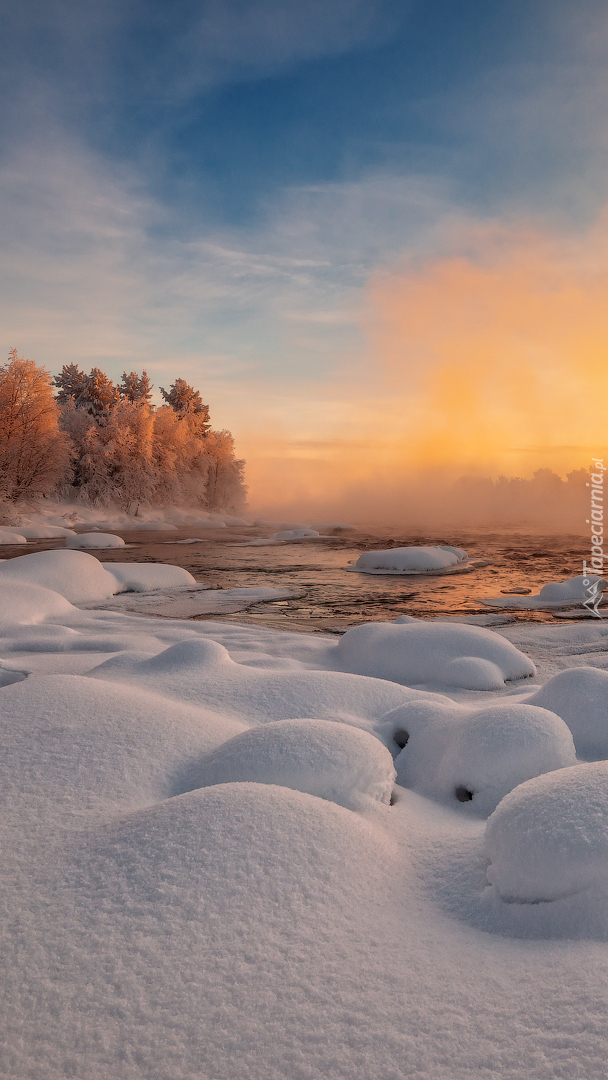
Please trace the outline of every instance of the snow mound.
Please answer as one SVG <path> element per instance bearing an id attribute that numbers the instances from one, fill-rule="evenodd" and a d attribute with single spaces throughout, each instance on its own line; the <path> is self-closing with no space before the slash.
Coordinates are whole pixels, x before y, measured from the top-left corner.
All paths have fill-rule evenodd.
<path id="1" fill-rule="evenodd" d="M 528 699 L 528 703 L 553 711 L 563 719 L 572 733 L 577 752 L 582 757 L 608 758 L 608 671 L 590 667 L 580 667 L 563 670 L 549 680 L 544 686 Z"/>
<path id="2" fill-rule="evenodd" d="M 487 878 L 504 900 L 528 903 L 552 901 L 578 893 L 594 885 L 608 886 L 608 762 L 580 764 L 530 780 L 506 796 L 489 819 L 486 828 L 486 851 L 490 864 L 486 872 Z"/>
<path id="3" fill-rule="evenodd" d="M 0 527 L 0 545 L 13 545 L 27 543 L 25 535 L 21 532 L 4 527 Z"/>
<path id="4" fill-rule="evenodd" d="M 175 699 L 196 702 L 238 719 L 246 718 L 251 725 L 310 716 L 320 719 L 339 720 L 372 730 L 374 722 L 397 706 L 424 696 L 421 692 L 398 686 L 393 683 L 340 672 L 298 669 L 280 670 L 251 667 L 244 663 L 236 663 L 221 644 L 208 638 L 197 637 L 177 643 L 148 659 L 126 655 L 109 659 L 90 672 L 90 676 L 101 679 L 124 681 Z"/>
<path id="5" fill-rule="evenodd" d="M 318 537 L 320 535 L 316 530 L 303 528 L 301 529 L 294 529 L 281 531 L 272 535 L 271 539 L 276 540 L 293 540 Z"/>
<path id="6" fill-rule="evenodd" d="M 19 682 L 24 681 L 27 677 L 29 672 L 16 668 L 0 660 L 0 687 L 4 687 Z"/>
<path id="7" fill-rule="evenodd" d="M 60 594 L 73 604 L 93 602 L 110 598 L 116 592 L 116 579 L 104 569 L 98 559 L 84 552 L 63 550 L 51 550 L 22 556 L 0 563 L 0 587 L 7 581 L 21 581 L 40 586 Z"/>
<path id="8" fill-rule="evenodd" d="M 45 524 L 43 525 L 29 525 L 19 529 L 22 535 L 28 540 L 61 538 L 76 535 L 74 530 L 59 526 Z"/>
<path id="9" fill-rule="evenodd" d="M 1 783 L 4 802 L 3 813 L 16 812 L 32 796 L 52 814 L 54 807 L 73 815 L 75 806 L 92 809 L 105 806 L 115 813 L 119 807 L 142 807 L 172 796 L 176 790 L 184 790 L 191 763 L 212 752 L 218 745 L 242 731 L 244 725 L 221 715 L 215 715 L 198 706 L 168 701 L 141 688 L 106 685 L 100 695 L 100 683 L 80 675 L 34 675 L 1 690 L 0 736 L 2 743 Z"/>
<path id="10" fill-rule="evenodd" d="M 70 616 L 75 610 L 65 597 L 56 592 L 25 580 L 14 580 L 4 574 L 0 576 L 0 629 L 5 630 L 9 627 L 35 625 L 50 617 Z M 0 566 L 0 570 L 9 564 L 5 563 Z"/>
<path id="11" fill-rule="evenodd" d="M 119 587 L 116 591 L 121 592 L 145 592 L 197 584 L 195 578 L 186 570 L 180 567 L 159 563 L 102 563 L 103 568 L 116 579 Z"/>
<path id="12" fill-rule="evenodd" d="M 66 537 L 66 548 L 73 549 L 100 549 L 117 548 L 125 546 L 125 542 L 121 537 L 114 534 L 101 532 L 88 532 Z"/>
<path id="13" fill-rule="evenodd" d="M 508 641 L 484 627 L 417 620 L 408 618 L 407 622 L 388 623 L 376 622 L 352 628 L 343 635 L 334 651 L 334 663 L 339 669 L 408 685 L 435 685 L 478 690 L 502 689 L 506 681 L 534 676 L 536 670 L 532 661 Z"/>
<path id="14" fill-rule="evenodd" d="M 347 523 L 335 522 L 325 522 L 313 525 L 312 527 L 320 533 L 326 533 L 330 532 L 335 533 L 339 533 L 357 531 L 356 526 Z"/>
<path id="15" fill-rule="evenodd" d="M 488 816 L 508 792 L 531 777 L 575 764 L 576 758 L 571 734 L 565 723 L 552 712 L 530 705 L 505 702 L 480 709 L 474 709 L 434 702 L 420 701 L 403 706 L 384 719 L 383 727 L 392 726 L 394 743 L 403 747 L 395 760 L 398 783 L 428 797 L 453 804 L 462 803 L 473 813 Z"/>
<path id="16" fill-rule="evenodd" d="M 482 603 L 497 607 L 513 607 L 522 609 L 549 608 L 553 607 L 557 608 L 583 602 L 589 598 L 589 590 L 590 586 L 598 583 L 600 592 L 608 587 L 608 582 L 600 576 L 590 574 L 586 576 L 580 575 L 562 582 L 550 583 L 542 587 L 539 594 L 524 596 L 507 595 L 481 600 Z"/>
<path id="17" fill-rule="evenodd" d="M 445 569 L 456 566 L 468 560 L 466 551 L 452 546 L 441 545 L 435 546 L 401 547 L 385 550 L 363 552 L 354 565 L 346 568 L 350 571 L 375 574 L 419 573 Z"/>
<path id="18" fill-rule="evenodd" d="M 201 764 L 195 787 L 207 787 L 218 784 L 248 781 L 285 787 L 319 797 L 354 810 L 368 800 L 389 804 L 396 773 L 390 752 L 371 734 L 350 726 L 325 720 L 294 719 L 272 722 L 238 735 L 221 746 Z"/>
<path id="19" fill-rule="evenodd" d="M 604 579 L 597 575 L 585 576 L 581 575 L 558 583 L 549 583 L 541 588 L 539 596 L 541 600 L 551 602 L 568 600 L 579 601 L 586 599 L 588 594 L 586 590 L 589 583 L 600 582 L 602 590 L 608 585 Z"/>

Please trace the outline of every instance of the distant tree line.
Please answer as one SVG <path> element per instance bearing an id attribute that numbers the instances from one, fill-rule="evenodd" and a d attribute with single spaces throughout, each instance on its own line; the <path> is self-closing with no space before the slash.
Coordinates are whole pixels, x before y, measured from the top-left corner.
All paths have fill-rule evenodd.
<path id="1" fill-rule="evenodd" d="M 87 374 L 75 364 L 66 364 L 56 377 L 12 349 L 7 363 L 0 367 L 0 500 L 11 502 L 38 495 L 73 495 L 92 504 L 113 504 L 133 513 L 139 505 L 185 505 L 239 512 L 245 503 L 244 462 L 236 458 L 231 432 L 212 430 L 208 410 L 198 391 L 180 377 L 167 389 L 159 388 L 165 404 L 156 408 L 152 403 L 152 385 L 146 371 L 125 373 L 116 385 L 96 366 Z"/>

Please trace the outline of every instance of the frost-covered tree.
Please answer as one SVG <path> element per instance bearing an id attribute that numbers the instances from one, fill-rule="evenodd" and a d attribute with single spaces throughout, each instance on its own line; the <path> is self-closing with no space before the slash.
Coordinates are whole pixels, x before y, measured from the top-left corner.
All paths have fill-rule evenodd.
<path id="1" fill-rule="evenodd" d="M 76 398 L 77 406 L 85 408 L 93 416 L 98 419 L 108 417 L 112 409 L 116 407 L 120 401 L 120 393 L 114 384 L 101 369 L 94 367 L 86 378 L 85 386 L 82 391 Z"/>
<path id="2" fill-rule="evenodd" d="M 63 365 L 62 372 L 53 379 L 54 386 L 58 388 L 56 399 L 59 404 L 64 405 L 71 400 L 75 406 L 86 410 L 89 414 L 98 418 L 106 418 L 111 410 L 118 404 L 121 399 L 120 391 L 101 369 L 93 367 L 88 375 L 79 369 L 76 364 Z"/>
<path id="3" fill-rule="evenodd" d="M 123 399 L 100 422 L 100 418 L 70 401 L 64 408 L 62 421 L 77 450 L 72 483 L 81 499 L 97 504 L 117 504 L 129 512 L 139 504 L 153 502 L 157 484 L 157 475 L 153 452 L 153 411 L 147 406 L 142 407 Z"/>
<path id="4" fill-rule="evenodd" d="M 48 494 L 68 475 L 70 466 L 70 440 L 66 433 L 59 430 L 59 408 L 53 397 L 51 375 L 31 361 L 19 356 L 16 349 L 11 349 L 7 363 L 0 368 L 0 497 L 15 502 L 21 497 Z"/>
<path id="5" fill-rule="evenodd" d="M 77 364 L 72 363 L 67 365 L 63 365 L 61 373 L 53 378 L 52 383 L 58 390 L 56 396 L 56 400 L 60 405 L 64 405 L 71 399 L 77 400 L 85 389 L 87 377 L 85 372 L 80 370 Z"/>
<path id="6" fill-rule="evenodd" d="M 179 378 L 168 391 L 160 390 L 168 404 L 156 409 L 151 403 L 152 387 L 147 373 L 124 372 L 117 387 L 97 368 L 87 376 L 74 365 L 67 365 L 55 380 L 61 402 L 61 424 L 75 447 L 72 486 L 79 498 L 95 503 L 119 505 L 130 512 L 138 504 L 240 509 L 244 503 L 243 462 L 236 461 L 232 437 L 229 432 L 210 431 L 208 407 L 202 403 L 201 394 Z"/>
<path id="7" fill-rule="evenodd" d="M 197 430 L 203 435 L 210 429 L 209 407 L 202 402 L 200 392 L 193 389 L 185 380 L 178 378 L 171 386 L 168 392 L 161 386 L 160 391 L 163 398 L 176 412 L 180 419 L 185 417 L 196 418 L 197 424 Z"/>
<path id="8" fill-rule="evenodd" d="M 151 404 L 153 386 L 145 369 L 141 375 L 133 371 L 128 374 L 123 371 L 121 383 L 118 384 L 118 391 L 122 399 L 126 399 L 132 404 Z"/>
<path id="9" fill-rule="evenodd" d="M 205 448 L 210 461 L 207 480 L 206 493 L 207 506 L 211 509 L 221 508 L 239 513 L 244 507 L 247 489 L 244 482 L 245 461 L 235 458 L 234 438 L 228 430 L 208 432 L 205 442 Z"/>

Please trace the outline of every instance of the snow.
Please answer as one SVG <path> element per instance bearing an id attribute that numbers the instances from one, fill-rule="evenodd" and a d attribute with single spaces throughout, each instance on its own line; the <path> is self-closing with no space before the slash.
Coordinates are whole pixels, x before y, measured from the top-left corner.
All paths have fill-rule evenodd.
<path id="1" fill-rule="evenodd" d="M 562 582 L 549 583 L 542 587 L 539 594 L 526 596 L 504 595 L 499 597 L 484 599 L 481 602 L 490 606 L 526 609 L 536 609 L 565 607 L 577 603 L 581 603 L 589 597 L 588 588 L 598 582 L 602 592 L 608 585 L 604 578 L 590 574 L 586 577 L 580 575 Z"/>
<path id="2" fill-rule="evenodd" d="M 277 532 L 272 535 L 271 540 L 288 541 L 318 537 L 319 533 L 313 529 L 299 528 L 301 529 L 291 529 Z"/>
<path id="3" fill-rule="evenodd" d="M 28 542 L 23 533 L 4 527 L 0 527 L 0 545 L 14 545 Z"/>
<path id="4" fill-rule="evenodd" d="M 445 545 L 437 546 L 401 547 L 386 550 L 365 552 L 360 556 L 355 564 L 346 568 L 354 572 L 376 574 L 406 574 L 431 572 L 456 567 L 468 560 L 468 555 L 463 549 Z"/>
<path id="5" fill-rule="evenodd" d="M 369 800 L 389 804 L 395 778 L 395 771 L 391 754 L 376 738 L 362 730 L 325 720 L 295 719 L 271 722 L 236 736 L 226 742 L 199 765 L 193 787 L 207 787 L 219 784 L 250 781 L 256 783 L 276 785 L 314 795 L 352 809 L 359 809 Z"/>
<path id="6" fill-rule="evenodd" d="M 20 581 L 42 586 L 59 594 L 74 604 L 103 600 L 113 595 L 116 590 L 116 579 L 106 571 L 98 560 L 84 552 L 61 550 L 50 550 L 17 557 L 0 563 L 0 596 L 6 581 Z"/>
<path id="7" fill-rule="evenodd" d="M 587 758 L 608 758 L 608 672 L 591 667 L 580 667 L 559 672 L 545 683 L 543 687 L 528 699 L 529 703 L 555 712 L 564 720 L 572 733 L 578 755 Z"/>
<path id="8" fill-rule="evenodd" d="M 158 1080 L 407 1080 L 551 1080 L 554 1076 L 603 1080 L 608 1049 L 605 1023 L 608 922 L 608 762 L 577 764 L 569 726 L 580 715 L 590 741 L 600 731 L 608 638 L 607 624 L 495 623 L 495 630 L 455 621 L 410 621 L 356 628 L 342 638 L 268 630 L 234 621 L 183 621 L 146 615 L 145 600 L 219 595 L 192 584 L 153 589 L 167 568 L 133 564 L 128 574 L 151 591 L 111 597 L 120 584 L 93 555 L 61 549 L 0 562 L 0 759 L 3 958 L 0 992 L 4 1036 L 1 1071 L 12 1078 Z M 472 689 L 453 660 L 489 663 L 466 672 L 492 674 L 493 689 Z M 402 684 L 419 675 L 442 695 Z M 138 614 L 103 606 L 130 600 Z M 456 787 L 473 795 L 461 803 Z"/>
<path id="9" fill-rule="evenodd" d="M 69 615 L 73 607 L 64 596 L 55 591 L 30 582 L 26 579 L 12 579 L 7 573 L 2 573 L 9 564 L 17 559 L 0 565 L 0 630 L 18 625 L 34 625 L 54 616 Z"/>
<path id="10" fill-rule="evenodd" d="M 150 584 L 150 592 L 126 595 L 122 592 L 111 600 L 103 604 L 104 609 L 115 609 L 133 611 L 170 618 L 184 619 L 213 614 L 235 614 L 256 604 L 288 598 L 299 595 L 292 590 L 273 587 L 239 587 L 232 589 L 213 589 L 203 583 L 197 583 L 192 580 L 195 584 L 169 587 Z M 142 584 L 155 580 L 152 574 L 142 576 Z M 103 564 L 112 572 L 113 564 Z M 137 573 L 131 579 L 137 578 Z"/>
<path id="11" fill-rule="evenodd" d="M 125 546 L 125 542 L 121 537 L 114 534 L 99 532 L 88 532 L 66 537 L 66 547 L 72 549 L 105 549 L 123 547 Z"/>
<path id="12" fill-rule="evenodd" d="M 76 535 L 73 529 L 47 524 L 43 525 L 30 525 L 23 527 L 19 526 L 19 531 L 27 540 L 48 539 L 52 539 L 72 536 Z"/>
<path id="13" fill-rule="evenodd" d="M 180 539 L 174 540 L 166 541 L 162 542 L 167 545 L 171 545 L 175 544 L 184 545 L 195 543 L 205 543 L 209 542 L 208 538 L 194 537 L 189 538 Z"/>
<path id="14" fill-rule="evenodd" d="M 134 563 L 113 563 L 101 563 L 105 570 L 114 576 L 120 588 L 115 591 L 124 592 L 145 592 L 189 585 L 196 585 L 196 579 L 185 569 L 167 564 L 153 563 L 140 564 Z"/>
<path id="15" fill-rule="evenodd" d="M 303 717 L 336 720 L 373 729 L 373 723 L 389 711 L 419 695 L 415 692 L 386 681 L 352 676 L 344 673 L 301 669 L 299 665 L 262 668 L 236 663 L 222 644 L 208 638 L 190 639 L 178 642 L 153 656 L 144 658 L 126 652 L 105 662 L 90 672 L 90 676 L 101 680 L 122 681 L 151 690 L 174 700 L 205 702 L 206 706 L 237 718 L 247 716 L 249 723 L 265 723 L 273 720 L 296 719 Z"/>
<path id="16" fill-rule="evenodd" d="M 450 687 L 477 690 L 503 690 L 506 681 L 518 680 L 533 676 L 537 670 L 531 660 L 509 642 L 483 627 L 436 621 L 429 622 L 402 616 L 396 623 L 368 623 L 348 630 L 339 641 L 334 654 L 334 662 L 341 670 L 384 679 L 412 686 Z"/>
<path id="17" fill-rule="evenodd" d="M 356 526 L 347 523 L 339 522 L 324 522 L 311 526 L 320 533 L 334 532 L 335 533 L 357 531 Z"/>
<path id="18" fill-rule="evenodd" d="M 572 735 L 564 722 L 552 712 L 529 704 L 503 703 L 479 709 L 465 707 L 438 701 L 419 701 L 400 707 L 385 720 L 397 734 L 397 743 L 404 744 L 395 761 L 398 783 L 430 798 L 434 798 L 473 813 L 485 816 L 491 813 L 506 794 L 519 784 L 539 774 L 575 764 L 576 758 Z"/>
<path id="19" fill-rule="evenodd" d="M 490 861 L 486 874 L 488 882 L 495 887 L 503 899 L 523 903 L 535 903 L 553 901 L 599 886 L 608 891 L 608 761 L 576 765 L 529 781 L 512 792 L 500 805 L 487 822 L 486 835 L 487 856 Z"/>

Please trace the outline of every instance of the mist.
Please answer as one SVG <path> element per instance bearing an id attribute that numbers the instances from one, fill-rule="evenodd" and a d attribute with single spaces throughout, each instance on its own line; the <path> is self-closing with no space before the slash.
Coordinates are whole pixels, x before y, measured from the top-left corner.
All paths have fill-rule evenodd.
<path id="1" fill-rule="evenodd" d="M 587 474 L 593 457 L 607 457 L 604 401 L 608 400 L 608 211 L 584 233 L 574 236 L 521 218 L 510 223 L 462 221 L 454 224 L 441 254 L 407 258 L 378 270 L 369 280 L 359 321 L 366 340 L 360 354 L 343 357 L 331 379 L 309 388 L 309 414 L 294 412 L 294 429 L 250 433 L 245 439 L 251 505 L 261 512 L 300 517 L 346 516 L 371 523 L 508 525 L 585 532 Z"/>

